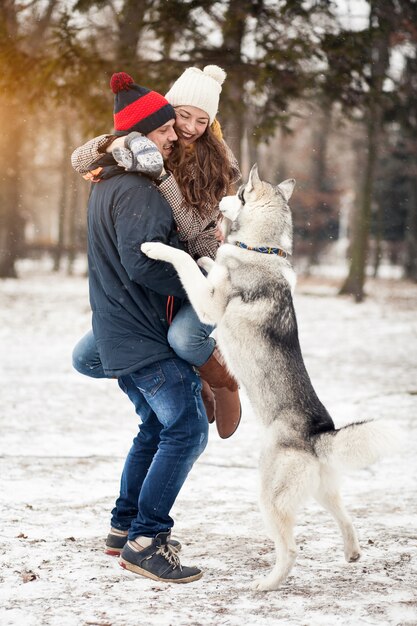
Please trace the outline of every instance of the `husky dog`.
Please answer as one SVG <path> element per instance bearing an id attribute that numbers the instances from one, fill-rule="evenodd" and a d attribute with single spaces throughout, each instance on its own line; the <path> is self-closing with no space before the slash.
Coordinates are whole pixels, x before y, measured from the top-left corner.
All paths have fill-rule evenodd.
<path id="1" fill-rule="evenodd" d="M 141 249 L 149 257 L 170 262 L 175 266 L 193 307 L 203 321 L 217 326 L 217 341 L 229 369 L 246 391 L 252 406 L 263 426 L 264 433 L 260 464 L 261 483 L 260 505 L 267 528 L 276 548 L 276 563 L 268 575 L 255 581 L 254 588 L 258 590 L 274 590 L 285 580 L 295 562 L 296 550 L 293 532 L 297 510 L 311 495 L 332 514 L 339 526 L 343 537 L 345 558 L 349 563 L 360 559 L 360 549 L 355 530 L 341 500 L 338 484 L 338 473 L 344 469 L 365 467 L 390 450 L 392 429 L 381 421 L 356 423 L 336 430 L 331 417 L 315 393 L 302 357 L 292 296 L 295 285 L 295 275 L 288 258 L 292 250 L 292 219 L 288 202 L 296 183 L 292 178 L 276 186 L 260 180 L 256 164 L 250 172 L 248 183 L 240 188 L 237 195 L 225 198 L 219 207 L 232 224 L 225 244 L 220 247 L 215 261 L 205 258 L 198 262 L 209 274 L 205 277 L 198 266 L 187 253 L 157 242 L 142 243 Z"/>

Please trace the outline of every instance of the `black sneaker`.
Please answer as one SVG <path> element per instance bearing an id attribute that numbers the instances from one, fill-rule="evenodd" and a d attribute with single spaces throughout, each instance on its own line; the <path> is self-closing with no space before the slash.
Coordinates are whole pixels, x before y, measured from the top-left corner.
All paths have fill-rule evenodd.
<path id="1" fill-rule="evenodd" d="M 197 567 L 181 566 L 177 550 L 172 547 L 169 542 L 169 533 L 160 533 L 152 540 L 152 544 L 148 547 L 138 551 L 133 549 L 128 541 L 121 552 L 120 565 L 125 569 L 146 577 L 163 582 L 182 583 L 187 583 L 200 579 L 204 573 Z"/>
<path id="2" fill-rule="evenodd" d="M 112 556 L 119 556 L 123 549 L 128 539 L 127 535 L 121 535 L 110 532 L 106 538 L 105 547 L 105 554 Z M 180 551 L 182 547 L 180 542 L 176 540 L 168 538 L 168 544 L 178 552 Z"/>
<path id="3" fill-rule="evenodd" d="M 111 531 L 107 536 L 105 544 L 105 554 L 112 556 L 119 556 L 122 550 L 128 539 L 127 534 L 121 535 L 114 533 Z"/>

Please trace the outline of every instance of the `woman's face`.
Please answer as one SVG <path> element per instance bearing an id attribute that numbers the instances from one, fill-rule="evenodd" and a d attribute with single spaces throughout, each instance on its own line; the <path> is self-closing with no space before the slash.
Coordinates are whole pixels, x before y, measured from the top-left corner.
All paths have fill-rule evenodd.
<path id="1" fill-rule="evenodd" d="M 182 105 L 175 107 L 176 114 L 175 129 L 179 139 L 186 145 L 189 145 L 195 142 L 205 131 L 209 123 L 209 117 L 207 113 L 201 109 L 193 106 Z"/>

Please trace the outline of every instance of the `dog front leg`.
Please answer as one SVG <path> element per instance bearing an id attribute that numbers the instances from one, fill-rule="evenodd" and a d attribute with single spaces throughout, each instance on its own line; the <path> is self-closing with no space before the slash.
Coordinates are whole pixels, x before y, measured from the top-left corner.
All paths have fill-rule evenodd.
<path id="1" fill-rule="evenodd" d="M 204 323 L 211 324 L 215 324 L 219 321 L 218 307 L 216 304 L 214 296 L 214 288 L 208 280 L 202 273 L 197 265 L 190 255 L 183 251 L 159 242 L 146 242 L 141 245 L 141 251 L 149 257 L 158 260 L 162 260 L 173 264 L 177 272 L 192 305 L 198 316 Z"/>
<path id="2" fill-rule="evenodd" d="M 215 261 L 209 257 L 205 256 L 200 258 L 197 261 L 198 266 L 200 267 L 208 273 L 213 267 L 215 263 Z"/>

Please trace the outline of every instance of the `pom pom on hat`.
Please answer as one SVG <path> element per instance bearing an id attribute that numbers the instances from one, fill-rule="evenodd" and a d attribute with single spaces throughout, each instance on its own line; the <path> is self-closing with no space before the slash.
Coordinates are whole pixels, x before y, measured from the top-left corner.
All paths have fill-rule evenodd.
<path id="1" fill-rule="evenodd" d="M 134 82 L 132 77 L 128 74 L 124 72 L 120 72 L 118 73 L 114 73 L 111 78 L 110 82 L 110 86 L 113 93 L 116 94 L 123 90 L 127 90 Z"/>
<path id="2" fill-rule="evenodd" d="M 221 86 L 226 77 L 226 72 L 218 66 L 214 65 L 206 65 L 203 71 L 198 68 L 194 67 L 187 68 L 179 78 L 174 83 L 166 95 L 167 99 L 173 107 L 180 106 L 193 106 L 199 108 L 208 114 L 210 124 L 212 124 L 216 115 L 218 109 Z"/>
<path id="3" fill-rule="evenodd" d="M 208 65 L 204 67 L 203 72 L 205 75 L 209 76 L 215 80 L 221 85 L 222 85 L 227 75 L 225 71 L 223 69 L 216 65 Z"/>
<path id="4" fill-rule="evenodd" d="M 166 98 L 156 92 L 140 86 L 134 83 L 133 78 L 128 74 L 124 72 L 114 73 L 109 84 L 115 96 L 114 101 L 114 126 L 116 134 L 123 134 L 136 131 L 146 135 L 175 118 L 175 111 Z"/>

